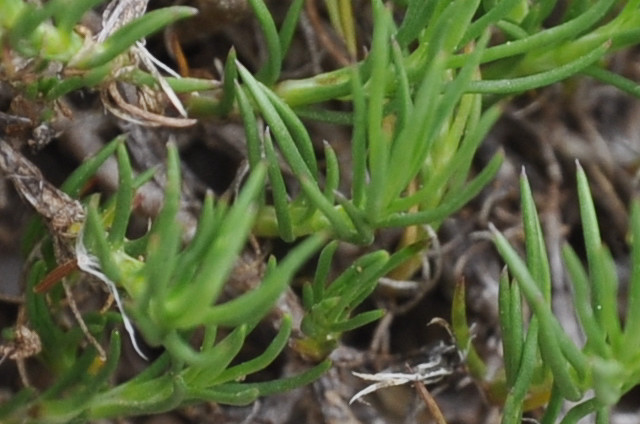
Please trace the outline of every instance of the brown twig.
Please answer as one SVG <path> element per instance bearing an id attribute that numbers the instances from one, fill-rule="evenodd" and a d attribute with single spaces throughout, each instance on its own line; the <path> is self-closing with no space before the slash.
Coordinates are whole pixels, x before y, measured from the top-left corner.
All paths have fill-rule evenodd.
<path id="1" fill-rule="evenodd" d="M 101 92 L 101 96 L 104 106 L 112 113 L 119 118 L 145 126 L 165 126 L 177 128 L 182 128 L 191 126 L 198 122 L 194 119 L 180 118 L 173 118 L 151 112 L 126 102 L 120 93 L 115 82 L 109 85 L 106 91 Z"/>
<path id="2" fill-rule="evenodd" d="M 415 381 L 414 386 L 419 395 L 424 402 L 428 410 L 432 416 L 435 420 L 437 424 L 447 424 L 445 419 L 442 413 L 435 400 L 426 387 L 426 385 L 421 381 Z"/>

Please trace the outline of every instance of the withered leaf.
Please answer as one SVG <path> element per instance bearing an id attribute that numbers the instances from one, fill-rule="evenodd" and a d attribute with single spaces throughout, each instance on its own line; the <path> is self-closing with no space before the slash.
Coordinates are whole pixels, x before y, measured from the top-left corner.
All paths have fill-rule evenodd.
<path id="1" fill-rule="evenodd" d="M 0 168 L 13 183 L 19 194 L 41 215 L 56 234 L 62 236 L 73 236 L 72 226 L 82 223 L 85 217 L 84 207 L 79 202 L 66 194 L 44 179 L 43 175 L 35 165 L 4 140 L 0 138 Z"/>

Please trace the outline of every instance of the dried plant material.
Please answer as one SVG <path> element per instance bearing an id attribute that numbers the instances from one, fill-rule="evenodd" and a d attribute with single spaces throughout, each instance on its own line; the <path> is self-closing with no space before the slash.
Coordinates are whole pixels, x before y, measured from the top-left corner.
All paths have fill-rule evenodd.
<path id="1" fill-rule="evenodd" d="M 38 354 L 42 349 L 41 341 L 37 333 L 23 325 L 18 325 L 13 332 L 11 340 L 8 341 L 0 345 L 0 365 L 5 359 L 18 360 L 22 360 Z"/>
<path id="2" fill-rule="evenodd" d="M 2 133 L 6 135 L 11 136 L 15 134 L 22 135 L 24 134 L 26 129 L 32 127 L 33 123 L 29 118 L 12 114 L 7 113 L 0 111 L 0 128 L 2 128 Z"/>
<path id="3" fill-rule="evenodd" d="M 121 315 L 125 329 L 129 335 L 130 339 L 135 350 L 143 359 L 148 360 L 138 345 L 136 340 L 134 328 L 125 311 L 115 283 L 112 281 L 101 271 L 98 258 L 88 253 L 83 241 L 83 231 L 81 231 L 76 240 L 75 251 L 77 263 L 77 267 L 81 270 L 97 278 L 105 284 L 109 292 L 114 299 Z"/>
<path id="4" fill-rule="evenodd" d="M 163 126 L 179 128 L 186 127 L 193 125 L 198 121 L 194 119 L 176 118 L 170 117 L 155 113 L 132 104 L 126 101 L 120 93 L 116 82 L 111 82 L 107 88 L 101 92 L 101 97 L 104 107 L 114 115 L 126 121 L 145 126 L 154 127 Z"/>
<path id="5" fill-rule="evenodd" d="M 148 0 L 112 0 L 105 9 L 102 16 L 102 29 L 96 38 L 98 42 L 103 42 L 113 33 L 128 23 L 131 22 L 140 17 L 145 13 L 148 4 Z"/>
<path id="6" fill-rule="evenodd" d="M 49 290 L 54 286 L 61 280 L 72 272 L 78 269 L 77 263 L 75 259 L 69 259 L 69 260 L 59 265 L 47 274 L 32 290 L 36 293 L 43 293 Z"/>
<path id="7" fill-rule="evenodd" d="M 414 383 L 414 385 L 420 397 L 421 397 L 430 413 L 435 420 L 437 424 L 447 424 L 443 414 L 433 397 L 423 382 L 419 381 Z"/>
<path id="8" fill-rule="evenodd" d="M 103 361 L 105 361 L 107 357 L 105 350 L 91 333 L 86 323 L 85 322 L 73 296 L 73 293 L 71 287 L 67 281 L 63 279 L 62 284 L 66 297 L 69 303 L 69 307 L 75 319 L 89 343 L 94 346 L 98 354 L 99 358 Z"/>
<path id="9" fill-rule="evenodd" d="M 109 292 L 115 299 L 122 316 L 125 327 L 131 338 L 134 347 L 141 357 L 146 358 L 136 343 L 134 328 L 126 315 L 115 284 L 100 271 L 98 259 L 88 254 L 83 242 L 81 226 L 85 218 L 85 212 L 83 206 L 78 202 L 46 181 L 37 167 L 13 148 L 5 140 L 0 140 L 0 167 L 12 181 L 20 195 L 27 200 L 46 221 L 51 228 L 57 259 L 62 264 L 44 279 L 45 281 L 52 280 L 56 281 L 62 278 L 76 267 L 83 271 L 96 277 L 106 285 Z M 87 339 L 97 350 L 100 357 L 104 359 L 106 355 L 105 351 L 89 331 L 73 298 L 69 285 L 63 279 L 62 283 L 72 312 Z M 71 251 L 68 240 L 75 237 L 75 252 Z M 47 289 L 39 285 L 38 289 L 43 290 Z"/>
<path id="10" fill-rule="evenodd" d="M 73 256 L 69 246 L 70 239 L 76 237 L 79 226 L 84 222 L 85 213 L 82 205 L 44 179 L 40 171 L 36 166 L 14 149 L 5 140 L 0 140 L 0 167 L 14 184 L 17 191 L 45 220 L 50 228 L 55 250 L 56 260 L 63 264 L 68 264 Z M 73 298 L 69 285 L 63 279 L 62 283 L 69 303 L 70 309 L 88 341 L 95 346 L 101 358 L 106 358 L 105 351 L 89 331 Z"/>
<path id="11" fill-rule="evenodd" d="M 85 220 L 85 213 L 82 205 L 44 179 L 39 169 L 21 154 L 10 146 L 5 140 L 0 139 L 0 168 L 13 183 L 18 192 L 45 220 L 57 237 L 75 237 L 77 226 Z"/>
<path id="12" fill-rule="evenodd" d="M 105 90 L 102 90 L 102 99 L 107 109 L 119 118 L 142 125 L 153 126 L 184 127 L 193 125 L 198 121 L 187 118 L 187 112 L 179 99 L 164 77 L 160 74 L 159 67 L 176 77 L 180 76 L 153 56 L 146 48 L 143 41 L 139 41 L 128 51 L 133 61 L 136 65 L 141 63 L 153 76 L 166 96 L 182 118 L 173 118 L 164 116 L 126 102 L 118 92 L 117 81 L 110 82 Z M 112 34 L 125 25 L 142 16 L 146 11 L 148 0 L 112 0 L 104 11 L 102 19 L 102 29 L 96 37 L 96 41 L 103 42 Z M 113 98 L 113 102 L 109 102 L 109 98 Z"/>
<path id="13" fill-rule="evenodd" d="M 439 382 L 454 373 L 461 361 L 462 356 L 454 341 L 452 340 L 447 343 L 441 341 L 428 353 L 426 361 L 409 366 L 409 372 L 397 372 L 393 369 L 373 374 L 353 372 L 354 375 L 364 380 L 375 382 L 357 393 L 350 399 L 349 404 L 361 399 L 366 395 L 377 391 L 384 388 L 403 385 L 413 382 L 419 382 L 423 384 L 431 384 Z"/>

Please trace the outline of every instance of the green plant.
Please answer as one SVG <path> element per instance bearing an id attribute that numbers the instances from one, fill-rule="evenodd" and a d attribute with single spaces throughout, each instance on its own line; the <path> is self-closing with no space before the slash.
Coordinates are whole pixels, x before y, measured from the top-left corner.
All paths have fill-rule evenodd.
<path id="1" fill-rule="evenodd" d="M 637 322 L 640 274 L 636 271 L 640 254 L 640 204 L 635 199 L 631 211 L 632 274 L 625 320 L 621 319 L 617 298 L 619 284 L 614 262 L 610 252 L 600 239 L 599 226 L 585 173 L 578 163 L 577 180 L 587 266 L 586 270 L 575 250 L 567 244 L 563 249 L 563 255 L 573 290 L 574 307 L 585 337 L 584 346 L 578 347 L 564 331 L 551 309 L 551 280 L 545 243 L 530 187 L 525 176 L 521 178 L 523 220 L 525 231 L 526 260 L 522 259 L 501 233 L 492 227 L 495 244 L 513 276 L 513 282 L 504 272 L 500 282 L 500 315 L 504 354 L 504 380 L 489 382 L 489 390 L 496 397 L 503 397 L 504 405 L 503 423 L 521 422 L 523 410 L 546 405 L 546 411 L 541 423 L 556 423 L 564 400 L 577 402 L 562 419 L 561 423 L 574 423 L 594 412 L 599 423 L 607 423 L 610 409 L 626 393 L 640 382 L 637 348 L 638 341 Z M 463 313 L 463 291 L 459 288 L 458 315 L 454 320 L 461 342 L 467 343 L 469 339 Z M 476 375 L 483 378 L 483 365 L 474 351 L 472 367 Z M 532 317 L 526 323 L 522 305 L 523 297 L 531 309 Z"/>
<path id="2" fill-rule="evenodd" d="M 149 171 L 134 177 L 123 138 L 117 138 L 75 172 L 62 189 L 74 197 L 108 156 L 117 154 L 120 186 L 109 200 L 94 196 L 81 200 L 87 218 L 62 235 L 34 224 L 29 251 L 41 243 L 40 257 L 30 266 L 25 304 L 29 324 L 42 340 L 41 359 L 56 382 L 40 394 L 28 387 L 0 409 L 0 419 L 16 423 L 28 415 L 35 421 L 64 422 L 161 412 L 201 400 L 243 405 L 263 395 L 284 391 L 311 382 L 330 366 L 327 358 L 344 333 L 381 317 L 382 311 L 355 312 L 385 274 L 420 257 L 430 243 L 420 225 L 436 227 L 473 198 L 497 173 L 504 157 L 499 151 L 469 180 L 476 151 L 498 117 L 508 96 L 543 87 L 582 73 L 639 95 L 633 82 L 603 69 L 608 53 L 636 44 L 640 38 L 640 1 L 574 1 L 552 28 L 545 23 L 557 2 L 514 0 L 490 1 L 372 1 L 373 38 L 365 58 L 358 60 L 353 10 L 349 2 L 325 1 L 332 25 L 344 39 L 352 64 L 305 79 L 281 80 L 281 70 L 301 14 L 302 0 L 293 0 L 279 28 L 263 0 L 249 0 L 268 49 L 264 65 L 253 73 L 237 59 L 234 48 L 228 54 L 222 80 L 164 77 L 148 63 L 140 39 L 194 13 L 192 8 L 174 6 L 142 14 L 105 34 L 101 42 L 77 26 L 83 14 L 102 1 L 53 0 L 41 5 L 20 0 L 0 0 L 0 45 L 3 49 L 0 77 L 37 107 L 37 122 L 52 122 L 65 95 L 87 87 L 101 91 L 105 106 L 118 117 L 149 125 L 185 126 L 196 121 L 165 116 L 164 92 L 178 112 L 201 118 L 239 117 L 244 124 L 250 175 L 233 204 L 206 196 L 194 239 L 183 246 L 182 229 L 176 223 L 180 200 L 180 168 L 175 145 L 168 145 L 167 181 L 164 206 L 146 235 L 131 241 L 125 237 L 136 190 L 152 175 Z M 613 319 L 612 293 L 595 288 L 595 298 L 608 302 L 602 313 L 578 308 L 590 343 L 582 353 L 562 336 L 548 309 L 549 281 L 543 242 L 532 201 L 522 182 L 528 255 L 525 267 L 497 235 L 497 243 L 521 287 L 502 277 L 500 299 L 505 352 L 505 377 L 490 388 L 505 399 L 505 417 L 517 421 L 524 407 L 546 404 L 553 383 L 547 423 L 553 422 L 560 399 L 579 400 L 586 389 L 595 388 L 597 397 L 580 405 L 570 417 L 592 407 L 604 412 L 633 383 L 633 359 L 622 355 L 636 340 Z M 75 259 L 80 272 L 65 277 L 79 283 L 88 272 L 103 281 L 116 298 L 121 313 L 84 312 L 85 331 L 62 328 L 60 316 L 65 301 L 62 287 L 45 296 L 31 289 L 74 267 L 61 259 Z M 283 317 L 279 332 L 258 358 L 235 363 L 250 334 L 275 304 L 299 268 L 318 250 L 320 254 L 313 282 L 303 285 L 301 333 L 294 333 L 291 318 Z M 293 242 L 305 238 L 278 263 L 272 258 L 258 288 L 223 302 L 220 295 L 250 234 Z M 148 345 L 164 350 L 138 376 L 119 384 L 110 381 L 120 357 L 120 336 L 114 326 L 122 320 L 136 345 L 133 325 Z M 395 250 L 366 253 L 330 282 L 331 261 L 339 242 L 367 245 L 373 243 L 379 229 L 402 228 L 406 237 Z M 318 365 L 290 379 L 253 383 L 240 381 L 267 367 L 292 339 L 292 349 Z M 316 147 L 306 123 L 314 120 L 351 128 L 350 175 L 345 176 L 330 141 Z M 135 109 L 115 100 L 118 83 L 130 86 L 143 93 L 150 88 L 158 102 L 150 115 L 141 102 Z M 595 234 L 590 233 L 590 271 L 599 288 L 612 271 Z M 470 343 L 460 290 L 454 304 L 454 326 L 463 347 Z M 521 311 L 520 289 L 535 310 L 525 335 Z M 585 278 L 573 254 L 566 256 L 577 287 Z M 468 363 L 477 375 L 483 376 L 481 360 L 471 350 Z M 614 386 L 620 370 L 629 373 L 623 386 Z M 61 258 L 55 250 L 66 245 L 72 258 Z M 403 276 L 410 278 L 417 266 L 403 268 Z M 96 339 L 92 347 L 83 347 L 88 337 Z M 285 176 L 280 158 L 293 175 Z"/>
<path id="3" fill-rule="evenodd" d="M 177 6 L 155 11 L 142 15 L 113 32 L 104 41 L 98 42 L 91 39 L 91 34 L 76 32 L 75 27 L 85 13 L 104 1 L 100 0 L 77 1 L 59 0 L 48 2 L 44 6 L 33 4 L 19 0 L 3 0 L 0 7 L 3 12 L 0 21 L 0 41 L 3 46 L 10 48 L 18 63 L 10 63 L 7 57 L 3 63 L 3 77 L 12 83 L 23 85 L 23 90 L 34 95 L 41 95 L 48 100 L 54 100 L 65 94 L 83 87 L 91 87 L 104 82 L 115 75 L 118 67 L 128 65 L 120 60 L 136 41 L 160 30 L 172 22 L 191 16 L 197 11 L 193 8 Z M 63 66 L 63 71 L 53 75 L 45 69 L 52 62 Z"/>

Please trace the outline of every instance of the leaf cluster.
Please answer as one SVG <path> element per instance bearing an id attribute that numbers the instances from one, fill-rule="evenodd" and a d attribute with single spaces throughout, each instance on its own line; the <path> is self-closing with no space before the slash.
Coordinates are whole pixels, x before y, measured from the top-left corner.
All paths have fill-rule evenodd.
<path id="1" fill-rule="evenodd" d="M 550 269 L 545 243 L 530 187 L 524 173 L 521 179 L 521 197 L 525 235 L 526 257 L 524 261 L 502 234 L 493 227 L 495 245 L 507 265 L 513 280 L 504 271 L 500 283 L 499 305 L 504 355 L 504 380 L 497 379 L 488 383 L 491 396 L 504 402 L 503 424 L 521 422 L 523 411 L 546 405 L 546 412 L 541 423 L 555 423 L 565 400 L 576 403 L 562 419 L 561 423 L 574 423 L 594 412 L 599 423 L 606 423 L 612 406 L 640 382 L 637 321 L 639 306 L 640 275 L 637 271 L 640 258 L 640 204 L 634 200 L 631 211 L 632 274 L 626 311 L 626 319 L 622 320 L 618 304 L 619 281 L 612 256 L 601 240 L 595 209 L 584 170 L 578 165 L 577 175 L 580 210 L 586 254 L 586 267 L 574 249 L 566 243 L 563 249 L 563 255 L 573 294 L 573 306 L 582 328 L 585 341 L 581 348 L 566 334 L 551 308 L 551 284 Z M 454 327 L 461 342 L 469 342 L 463 309 L 463 291 L 458 288 L 458 304 L 454 308 Z M 469 363 L 478 378 L 486 379 L 484 366 L 476 353 L 472 352 Z M 525 299 L 532 312 L 532 318 L 526 322 L 523 305 Z"/>
<path id="2" fill-rule="evenodd" d="M 94 269 L 123 291 L 125 317 L 115 313 L 84 313 L 89 333 L 110 346 L 104 363 L 94 348 L 84 348 L 84 335 L 79 328 L 65 329 L 58 318 L 65 300 L 60 288 L 45 297 L 30 290 L 56 266 L 51 240 L 43 242 L 43 258 L 31 266 L 26 301 L 29 322 L 41 336 L 44 349 L 40 357 L 57 382 L 43 394 L 26 389 L 0 409 L 0 419 L 16 422 L 29 413 L 54 423 L 161 412 L 201 400 L 243 405 L 263 395 L 287 390 L 311 382 L 329 367 L 328 357 L 343 333 L 380 318 L 382 311 L 359 312 L 358 307 L 373 291 L 380 277 L 422 253 L 428 246 L 424 234 L 414 236 L 394 252 L 378 251 L 365 254 L 333 281 L 329 271 L 339 242 L 370 245 L 380 229 L 437 225 L 472 199 L 494 177 L 503 159 L 498 152 L 469 180 L 476 151 L 499 115 L 504 97 L 552 84 L 581 72 L 638 95 L 635 84 L 602 68 L 607 54 L 639 42 L 640 1 L 593 0 L 572 2 L 553 27 L 547 24 L 556 1 L 497 0 L 371 1 L 374 28 L 367 56 L 359 61 L 352 2 L 325 1 L 332 25 L 343 38 L 352 62 L 336 70 L 297 80 L 281 80 L 282 65 L 300 18 L 303 0 L 293 0 L 279 28 L 263 0 L 249 0 L 268 49 L 264 65 L 253 73 L 230 50 L 221 81 L 190 78 L 165 78 L 174 91 L 182 94 L 191 116 L 239 117 L 244 124 L 250 175 L 234 202 L 205 197 L 195 236 L 186 244 L 176 218 L 180 209 L 180 165 L 175 145 L 168 144 L 167 180 L 164 206 L 145 235 L 131 241 L 126 237 L 136 190 L 151 177 L 153 170 L 134 176 L 123 137 L 115 139 L 71 176 L 62 189 L 75 196 L 108 156 L 117 155 L 120 187 L 112 198 L 84 198 L 88 217 L 78 239 Z M 611 405 L 637 381 L 636 348 L 640 309 L 635 279 L 625 326 L 618 320 L 613 268 L 610 256 L 600 241 L 586 180 L 579 170 L 581 205 L 587 252 L 588 272 L 568 247 L 564 254 L 576 292 L 576 307 L 588 341 L 581 350 L 568 339 L 550 310 L 550 276 L 541 230 L 526 179 L 521 184 L 528 258 L 523 262 L 498 232 L 495 241 L 514 278 L 504 274 L 500 284 L 500 307 L 505 356 L 504 378 L 491 386 L 492 395 L 505 401 L 505 422 L 517 422 L 525 409 L 549 403 L 545 423 L 554 422 L 563 399 L 581 402 L 563 419 L 569 423 L 594 410 L 603 418 Z M 41 5 L 20 0 L 0 0 L 0 47 L 11 54 L 2 56 L 0 75 L 31 97 L 51 101 L 80 88 L 100 87 L 115 80 L 157 88 L 157 75 L 133 65 L 127 54 L 139 40 L 195 12 L 178 6 L 152 11 L 127 24 L 99 42 L 78 28 L 82 16 L 101 0 L 52 0 Z M 242 379 L 268 367 L 293 337 L 292 318 L 283 316 L 278 333 L 262 353 L 250 360 L 238 359 L 247 338 L 287 288 L 298 268 L 320 250 L 314 280 L 303 286 L 304 317 L 291 348 L 319 364 L 299 375 L 282 380 L 250 384 Z M 281 260 L 270 259 L 255 289 L 229 300 L 222 294 L 250 234 L 299 243 Z M 114 325 L 129 316 L 147 345 L 163 351 L 141 374 L 117 386 L 110 381 L 120 358 L 120 336 Z M 306 124 L 311 119 L 349 127 L 351 134 L 350 168 L 345 171 L 331 142 L 314 143 Z M 470 343 L 461 289 L 454 300 L 454 328 L 463 347 Z M 634 259 L 640 264 L 638 212 L 633 206 Z M 468 366 L 483 379 L 485 370 L 479 356 L 471 349 Z M 534 311 L 531 321 L 524 323 L 522 295 Z M 34 229 L 33 241 L 45 238 L 43 226 Z M 588 389 L 594 389 L 594 398 L 582 400 Z M 79 272 L 68 279 L 81 280 Z"/>
<path id="3" fill-rule="evenodd" d="M 3 61 L 0 65 L 0 76 L 15 85 L 22 86 L 22 90 L 34 97 L 40 96 L 47 100 L 54 100 L 70 92 L 81 88 L 92 87 L 111 80 L 120 67 L 131 65 L 121 60 L 126 52 L 138 41 L 160 30 L 173 22 L 193 15 L 197 10 L 183 6 L 174 6 L 149 12 L 119 28 L 103 41 L 97 41 L 87 28 L 82 29 L 80 22 L 85 13 L 103 2 L 103 0 L 53 0 L 42 5 L 18 0 L 1 0 L 0 5 L 0 46 L 12 54 L 3 56 Z"/>

